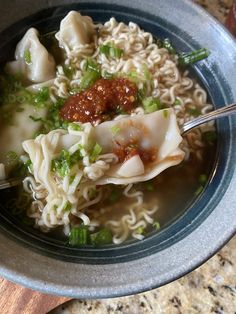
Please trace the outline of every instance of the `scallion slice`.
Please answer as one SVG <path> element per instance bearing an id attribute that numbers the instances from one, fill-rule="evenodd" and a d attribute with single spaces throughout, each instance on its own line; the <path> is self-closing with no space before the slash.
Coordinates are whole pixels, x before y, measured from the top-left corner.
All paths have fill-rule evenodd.
<path id="1" fill-rule="evenodd" d="M 31 64 L 31 54 L 29 49 L 26 49 L 24 52 L 24 59 L 27 65 L 28 63 L 28 65 Z"/>
<path id="2" fill-rule="evenodd" d="M 169 38 L 167 38 L 163 40 L 162 45 L 163 48 L 167 49 L 170 54 L 176 54 L 176 50 L 172 44 Z"/>
<path id="3" fill-rule="evenodd" d="M 114 125 L 111 129 L 113 136 L 114 136 L 120 131 L 120 127 L 118 125 Z"/>
<path id="4" fill-rule="evenodd" d="M 179 55 L 179 64 L 183 66 L 191 65 L 192 64 L 198 61 L 202 60 L 206 58 L 210 55 L 210 51 L 205 48 L 201 48 L 201 49 L 196 50 L 189 53 L 183 53 Z"/>
<path id="5" fill-rule="evenodd" d="M 87 226 L 82 226 L 78 227 L 72 227 L 69 236 L 69 244 L 72 246 L 82 246 L 88 244 L 89 240 L 89 232 Z"/>
<path id="6" fill-rule="evenodd" d="M 97 246 L 111 244 L 112 242 L 112 236 L 111 231 L 105 228 L 103 229 L 102 229 L 98 232 L 90 235 L 91 241 L 92 244 Z"/>
<path id="7" fill-rule="evenodd" d="M 155 230 L 160 230 L 160 223 L 156 221 L 156 222 L 153 223 L 153 228 L 157 229 Z"/>
<path id="8" fill-rule="evenodd" d="M 100 74 L 98 72 L 94 71 L 86 71 L 83 76 L 82 78 L 79 86 L 80 90 L 84 90 L 88 88 L 93 85 L 96 81 L 97 80 L 100 78 Z"/>
<path id="9" fill-rule="evenodd" d="M 151 113 L 161 109 L 162 106 L 160 100 L 158 98 L 148 97 L 147 98 L 143 100 L 143 106 L 146 114 L 147 113 Z"/>
<path id="10" fill-rule="evenodd" d="M 100 53 L 101 53 L 107 56 L 107 57 L 116 58 L 120 58 L 123 54 L 123 50 L 111 44 L 104 44 L 106 45 L 102 45 L 99 47 Z"/>
<path id="11" fill-rule="evenodd" d="M 90 157 L 90 160 L 93 162 L 95 162 L 97 158 L 101 152 L 102 150 L 102 148 L 97 142 L 92 150 Z"/>

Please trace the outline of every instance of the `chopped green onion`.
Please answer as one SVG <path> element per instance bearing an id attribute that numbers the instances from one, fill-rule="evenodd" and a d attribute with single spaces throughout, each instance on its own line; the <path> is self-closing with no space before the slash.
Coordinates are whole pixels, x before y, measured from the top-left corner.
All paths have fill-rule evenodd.
<path id="1" fill-rule="evenodd" d="M 79 149 L 72 154 L 69 153 L 69 151 L 63 149 L 58 157 L 52 160 L 51 167 L 51 171 L 55 172 L 62 178 L 68 175 L 72 166 L 82 159 L 81 149 L 83 148 L 79 147 L 77 148 Z"/>
<path id="2" fill-rule="evenodd" d="M 110 79 L 114 78 L 114 74 L 113 73 L 109 73 L 109 72 L 105 70 L 103 74 L 103 77 L 106 79 Z"/>
<path id="3" fill-rule="evenodd" d="M 95 188 L 90 188 L 88 192 L 88 195 L 90 200 L 94 199 L 97 194 L 97 192 Z"/>
<path id="4" fill-rule="evenodd" d="M 116 125 L 111 128 L 112 134 L 115 136 L 119 131 L 120 133 L 120 127 L 117 125 Z"/>
<path id="5" fill-rule="evenodd" d="M 120 191 L 114 188 L 109 196 L 109 198 L 108 198 L 111 203 L 115 203 L 119 198 L 121 193 L 120 192 Z"/>
<path id="6" fill-rule="evenodd" d="M 73 122 L 74 123 L 69 123 L 69 128 L 75 131 L 81 131 L 82 130 L 81 125 Z"/>
<path id="7" fill-rule="evenodd" d="M 59 157 L 52 160 L 51 169 L 53 171 L 57 173 L 60 177 L 64 177 L 69 174 L 71 163 L 70 155 L 68 151 L 64 150 L 62 150 Z"/>
<path id="8" fill-rule="evenodd" d="M 143 88 L 139 89 L 138 88 L 137 97 L 139 102 L 143 102 L 143 99 L 146 97 L 147 93 L 147 85 L 145 82 Z"/>
<path id="9" fill-rule="evenodd" d="M 24 52 L 24 59 L 27 65 L 28 63 L 28 65 L 31 64 L 31 54 L 29 50 L 30 49 L 26 49 Z"/>
<path id="10" fill-rule="evenodd" d="M 200 114 L 201 116 L 201 111 L 197 108 L 193 108 L 189 107 L 191 108 L 187 108 L 187 112 L 191 115 L 195 117 L 199 116 Z"/>
<path id="11" fill-rule="evenodd" d="M 136 234 L 143 234 L 145 230 L 145 228 L 140 226 L 141 227 L 138 227 L 135 231 Z"/>
<path id="12" fill-rule="evenodd" d="M 97 158 L 102 151 L 102 147 L 97 143 L 96 143 L 92 151 L 90 156 L 90 160 L 93 162 L 95 162 Z"/>
<path id="13" fill-rule="evenodd" d="M 176 54 L 176 50 L 172 44 L 169 38 L 167 38 L 163 40 L 162 45 L 163 48 L 167 49 L 170 54 Z"/>
<path id="14" fill-rule="evenodd" d="M 151 113 L 160 109 L 161 109 L 162 106 L 160 100 L 158 98 L 148 97 L 147 98 L 143 100 L 143 106 L 146 114 L 147 113 Z"/>
<path id="15" fill-rule="evenodd" d="M 29 171 L 32 173 L 33 171 L 33 164 L 31 160 L 29 159 L 25 161 L 23 161 L 24 165 L 27 169 Z"/>
<path id="16" fill-rule="evenodd" d="M 63 66 L 63 71 L 66 77 L 71 80 L 72 79 L 76 69 L 72 67 Z"/>
<path id="17" fill-rule="evenodd" d="M 107 45 L 102 45 L 99 47 L 100 53 L 104 54 L 108 57 L 115 58 L 120 58 L 122 56 L 123 52 L 123 50 L 114 46 L 115 45 L 109 44 L 105 44 Z"/>
<path id="18" fill-rule="evenodd" d="M 75 178 L 75 175 L 71 175 L 73 176 L 70 176 L 69 180 L 69 184 L 72 184 Z"/>
<path id="19" fill-rule="evenodd" d="M 203 191 L 204 187 L 202 185 L 200 186 L 199 187 L 195 192 L 195 194 L 194 192 L 195 196 L 197 196 Z"/>
<path id="20" fill-rule="evenodd" d="M 155 230 L 160 230 L 160 223 L 156 221 L 157 222 L 154 222 L 152 226 L 153 226 L 153 228 L 157 229 Z"/>
<path id="21" fill-rule="evenodd" d="M 84 90 L 88 88 L 93 85 L 96 81 L 97 80 L 100 78 L 100 74 L 98 72 L 94 71 L 86 71 L 83 76 L 82 78 L 79 86 L 80 90 Z"/>
<path id="22" fill-rule="evenodd" d="M 163 114 L 164 118 L 168 118 L 168 110 L 164 109 L 163 112 Z"/>
<path id="23" fill-rule="evenodd" d="M 90 59 L 87 59 L 85 65 L 85 71 L 87 71 L 96 72 L 100 74 L 100 68 L 98 64 L 94 61 Z"/>
<path id="24" fill-rule="evenodd" d="M 89 240 L 89 234 L 87 226 L 82 226 L 78 227 L 72 227 L 69 236 L 69 244 L 72 246 L 82 246 L 88 244 Z"/>
<path id="25" fill-rule="evenodd" d="M 207 175 L 203 174 L 201 174 L 198 179 L 199 183 L 203 185 L 205 185 L 207 181 Z"/>
<path id="26" fill-rule="evenodd" d="M 201 49 L 196 50 L 189 53 L 183 53 L 179 55 L 179 64 L 183 66 L 190 65 L 198 61 L 202 60 L 206 58 L 210 55 L 210 51 L 205 48 L 201 48 Z"/>
<path id="27" fill-rule="evenodd" d="M 49 88 L 45 86 L 46 87 L 42 87 L 39 91 L 34 97 L 34 102 L 37 104 L 45 102 L 49 99 Z"/>
<path id="28" fill-rule="evenodd" d="M 206 131 L 208 132 L 204 132 L 202 136 L 204 141 L 206 141 L 208 143 L 212 143 L 216 141 L 217 137 L 217 135 L 215 131 Z"/>
<path id="29" fill-rule="evenodd" d="M 175 99 L 174 105 L 176 106 L 180 106 L 181 105 L 181 101 L 179 99 Z"/>
<path id="30" fill-rule="evenodd" d="M 104 228 L 98 232 L 90 235 L 92 245 L 98 245 L 96 246 L 111 244 L 112 242 L 112 235 L 109 229 Z"/>
<path id="31" fill-rule="evenodd" d="M 68 201 L 67 201 L 62 210 L 64 212 L 70 211 L 72 207 L 72 204 Z"/>

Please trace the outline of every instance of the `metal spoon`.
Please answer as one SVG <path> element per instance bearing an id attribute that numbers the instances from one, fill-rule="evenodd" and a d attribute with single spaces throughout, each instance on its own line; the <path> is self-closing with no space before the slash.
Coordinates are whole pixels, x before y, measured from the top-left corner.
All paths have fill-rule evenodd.
<path id="1" fill-rule="evenodd" d="M 233 103 L 233 104 L 225 106 L 221 108 L 208 113 L 191 120 L 183 124 L 181 128 L 180 126 L 180 131 L 181 135 L 183 135 L 190 130 L 200 125 L 205 123 L 219 118 L 228 116 L 232 114 L 236 114 L 236 103 Z"/>
<path id="2" fill-rule="evenodd" d="M 181 135 L 183 135 L 192 129 L 200 125 L 210 121 L 213 120 L 223 117 L 228 116 L 232 114 L 236 114 L 236 103 L 233 103 L 233 104 L 226 106 L 198 117 L 185 123 L 184 123 L 182 127 L 180 127 L 180 131 Z M 22 179 L 16 178 L 12 178 L 12 179 L 0 181 L 0 190 L 3 189 L 8 188 L 19 185 L 22 183 Z"/>

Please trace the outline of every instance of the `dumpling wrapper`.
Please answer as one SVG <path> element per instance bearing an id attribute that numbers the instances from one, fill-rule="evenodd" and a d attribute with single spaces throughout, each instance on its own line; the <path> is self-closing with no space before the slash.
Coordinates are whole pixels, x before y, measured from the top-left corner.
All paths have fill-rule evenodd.
<path id="1" fill-rule="evenodd" d="M 78 46 L 88 44 L 90 43 L 95 32 L 94 25 L 92 19 L 88 16 L 83 16 L 78 12 L 74 11 L 70 11 L 66 16 L 61 22 L 59 32 L 55 36 L 59 42 L 59 45 L 63 48 L 69 47 L 70 49 L 74 49 Z"/>
<path id="2" fill-rule="evenodd" d="M 114 184 L 126 184 L 145 181 L 153 178 L 166 169 L 172 166 L 179 164 L 184 158 L 184 153 L 179 147 L 182 140 L 173 109 L 165 109 L 156 112 L 144 115 L 139 115 L 131 117 L 125 117 L 118 120 L 105 122 L 99 125 L 94 128 L 94 141 L 101 145 L 102 149 L 102 153 L 111 153 L 116 146 L 117 141 L 123 145 L 127 145 L 131 139 L 139 139 L 139 144 L 141 149 L 154 149 L 156 152 L 156 161 L 143 163 L 141 158 L 135 156 L 122 163 L 111 165 L 110 169 L 97 182 L 97 184 L 102 185 L 111 183 Z M 116 135 L 114 135 L 114 130 L 116 130 Z"/>
<path id="3" fill-rule="evenodd" d="M 14 75 L 17 74 L 21 74 L 24 81 L 28 83 L 39 83 L 47 81 L 55 78 L 56 74 L 56 68 L 54 59 L 50 53 L 47 50 L 41 43 L 38 38 L 39 34 L 35 28 L 30 28 L 25 34 L 21 41 L 17 45 L 15 52 L 15 57 L 16 61 L 8 62 L 5 68 L 6 72 Z M 28 64 L 25 59 L 25 51 L 29 51 L 31 60 Z"/>
<path id="4" fill-rule="evenodd" d="M 5 124 L 0 119 L 0 145 L 1 149 L 0 160 L 5 165 L 6 175 L 10 169 L 10 165 L 6 165 L 6 154 L 10 151 L 14 151 L 19 155 L 23 154 L 22 142 L 33 137 L 36 132 L 38 132 L 41 126 L 41 121 L 34 121 L 29 118 L 30 115 L 33 116 L 36 114 L 44 118 L 47 112 L 45 108 L 40 108 L 36 109 L 31 104 L 25 104 L 21 106 L 24 110 L 21 112 L 14 112 L 12 119 L 11 124 Z"/>
<path id="5" fill-rule="evenodd" d="M 103 175 L 94 182 L 98 185 L 112 184 L 125 185 L 145 181 L 155 177 L 164 170 L 172 166 L 179 164 L 184 158 L 184 153 L 179 147 L 182 140 L 173 109 L 166 109 L 144 115 L 130 116 L 111 121 L 105 122 L 93 127 L 88 123 L 91 128 L 88 137 L 88 142 L 89 146 L 96 143 L 102 147 L 101 155 L 114 153 L 117 143 L 122 146 L 126 147 L 134 142 L 138 142 L 138 149 L 145 152 L 151 151 L 155 153 L 153 161 L 143 162 L 140 155 L 136 154 L 129 159 L 123 162 L 113 163 L 109 164 L 109 169 L 105 171 Z M 57 132 L 57 139 L 53 146 L 53 150 L 46 159 L 55 158 L 55 154 L 59 155 L 62 149 L 68 149 L 77 144 L 81 135 L 68 133 L 61 130 L 55 130 L 45 135 L 45 141 L 49 142 L 53 132 Z M 36 153 L 35 148 L 39 149 L 38 144 L 35 146 L 37 139 L 23 142 L 23 148 L 28 154 L 34 166 L 37 161 L 38 152 Z M 39 172 L 43 175 L 38 169 L 35 173 Z"/>

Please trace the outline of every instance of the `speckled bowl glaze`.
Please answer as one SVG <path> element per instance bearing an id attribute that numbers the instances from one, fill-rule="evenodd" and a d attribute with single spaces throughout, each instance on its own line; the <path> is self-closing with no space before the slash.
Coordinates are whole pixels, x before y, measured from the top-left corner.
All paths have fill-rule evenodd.
<path id="1" fill-rule="evenodd" d="M 133 242 L 117 247 L 112 246 L 99 249 L 71 249 L 55 241 L 50 241 L 45 237 L 40 237 L 16 224 L 2 207 L 0 214 L 0 275 L 10 280 L 39 291 L 78 298 L 93 298 L 112 297 L 131 294 L 157 287 L 169 282 L 192 270 L 214 254 L 236 232 L 236 175 L 235 171 L 236 155 L 236 117 L 231 117 L 217 121 L 218 139 L 217 154 L 214 168 L 209 182 L 204 191 L 184 213 L 158 234 L 152 234 L 141 242 Z M 23 1 L 0 1 L 1 8 L 0 31 L 0 62 L 5 61 L 16 42 L 29 27 L 33 26 L 43 31 L 53 30 L 69 10 L 74 9 L 89 15 L 96 21 L 103 22 L 113 16 L 120 21 L 137 23 L 144 29 L 161 38 L 169 37 L 180 51 L 185 51 L 205 46 L 211 50 L 211 55 L 207 60 L 194 67 L 216 108 L 236 101 L 236 91 L 235 87 L 236 77 L 236 48 L 235 41 L 219 23 L 201 9 L 189 1 L 159 0 L 134 1 L 119 0 L 119 6 L 113 0 L 73 1 L 51 0 L 33 1 L 21 0 Z"/>

